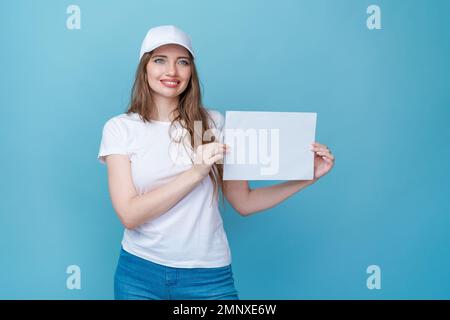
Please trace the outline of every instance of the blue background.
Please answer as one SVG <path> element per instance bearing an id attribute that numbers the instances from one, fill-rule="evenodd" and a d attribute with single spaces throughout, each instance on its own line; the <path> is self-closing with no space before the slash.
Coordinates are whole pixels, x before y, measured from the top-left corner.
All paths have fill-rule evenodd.
<path id="1" fill-rule="evenodd" d="M 1 107 L 0 127 L 2 174 L 0 212 L 0 299 L 113 299 L 113 276 L 118 256 L 123 229 L 111 205 L 107 185 L 106 167 L 96 161 L 103 126 L 106 120 L 126 110 L 142 39 L 150 27 L 174 23 L 192 36 L 206 105 L 217 110 L 282 111 L 317 112 L 317 141 L 330 147 L 337 159 L 334 169 L 315 184 L 299 192 L 277 206 L 243 219 L 228 204 L 223 216 L 232 252 L 236 287 L 242 299 L 387 299 L 450 298 L 449 172 L 450 32 L 450 2 L 417 0 L 373 1 L 358 0 L 202 1 L 41 1 L 21 1 L 3 2 L 0 21 Z M 381 7 L 382 30 L 370 30 L 366 27 L 367 7 L 373 3 Z M 72 3 L 81 8 L 81 30 L 66 29 L 67 8 Z M 81 290 L 68 290 L 66 268 L 73 263 L 81 268 Z M 368 290 L 366 268 L 373 263 L 381 268 L 381 290 Z M 274 183 L 252 181 L 252 189 Z"/>

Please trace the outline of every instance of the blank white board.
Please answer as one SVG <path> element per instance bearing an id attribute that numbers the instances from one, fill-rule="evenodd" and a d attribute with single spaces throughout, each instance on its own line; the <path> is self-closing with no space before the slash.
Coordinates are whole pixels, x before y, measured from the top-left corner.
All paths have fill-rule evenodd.
<path id="1" fill-rule="evenodd" d="M 230 146 L 231 152 L 225 155 L 224 162 L 224 180 L 311 180 L 314 176 L 314 154 L 311 150 L 311 144 L 315 142 L 315 137 L 317 113 L 303 112 L 267 112 L 245 111 L 227 111 L 225 117 L 225 125 L 222 133 L 224 142 Z"/>

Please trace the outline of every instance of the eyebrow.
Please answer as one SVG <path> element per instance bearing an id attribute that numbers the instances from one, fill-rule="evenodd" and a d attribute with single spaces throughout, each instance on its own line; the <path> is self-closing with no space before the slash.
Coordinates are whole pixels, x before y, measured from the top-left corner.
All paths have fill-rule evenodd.
<path id="1" fill-rule="evenodd" d="M 151 57 L 153 58 L 158 57 L 162 57 L 167 58 L 167 56 L 163 55 L 155 55 Z M 177 57 L 177 59 L 181 59 L 182 58 L 190 60 L 190 59 L 189 57 L 181 56 L 179 57 Z"/>

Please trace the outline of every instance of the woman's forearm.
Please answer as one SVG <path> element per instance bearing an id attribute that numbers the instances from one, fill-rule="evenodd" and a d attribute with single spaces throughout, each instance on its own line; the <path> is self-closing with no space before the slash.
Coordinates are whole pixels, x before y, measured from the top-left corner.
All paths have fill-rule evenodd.
<path id="1" fill-rule="evenodd" d="M 136 196 L 131 199 L 128 207 L 126 228 L 130 229 L 134 228 L 148 221 L 156 218 L 165 213 L 197 186 L 204 178 L 193 170 L 191 169 L 182 173 L 170 182 L 156 189 L 141 195 Z"/>
<path id="2" fill-rule="evenodd" d="M 275 206 L 283 201 L 295 193 L 308 186 L 316 182 L 318 180 L 314 179 L 314 180 L 294 180 L 285 182 L 271 186 L 252 189 L 250 191 L 246 203 L 245 210 L 246 211 L 242 213 L 247 216 L 260 211 L 271 208 Z"/>

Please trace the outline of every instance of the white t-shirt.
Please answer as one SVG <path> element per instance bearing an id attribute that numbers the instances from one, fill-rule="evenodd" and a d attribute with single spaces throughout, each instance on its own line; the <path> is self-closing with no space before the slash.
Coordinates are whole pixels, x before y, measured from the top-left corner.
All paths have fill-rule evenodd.
<path id="1" fill-rule="evenodd" d="M 214 187 L 210 177 L 206 176 L 196 187 L 164 214 L 133 229 L 125 229 L 122 244 L 125 250 L 139 257 L 167 266 L 184 268 L 205 267 L 222 267 L 231 263 L 231 254 L 221 215 L 218 206 L 217 198 L 212 199 Z M 136 112 L 128 115 L 124 113 L 109 119 L 104 126 L 100 148 L 97 159 L 104 164 L 104 156 L 111 154 L 121 154 L 128 155 L 131 163 L 132 179 L 139 195 L 146 193 L 173 180 L 181 173 L 193 167 L 189 157 L 193 158 L 193 152 L 189 142 L 187 149 L 184 144 L 171 141 L 169 134 L 170 122 L 156 121 L 145 123 Z M 218 111 L 207 109 L 214 121 L 208 127 L 223 131 L 224 116 Z M 182 131 L 171 130 L 171 135 L 177 139 L 181 136 Z M 178 122 L 176 128 L 182 128 Z"/>

